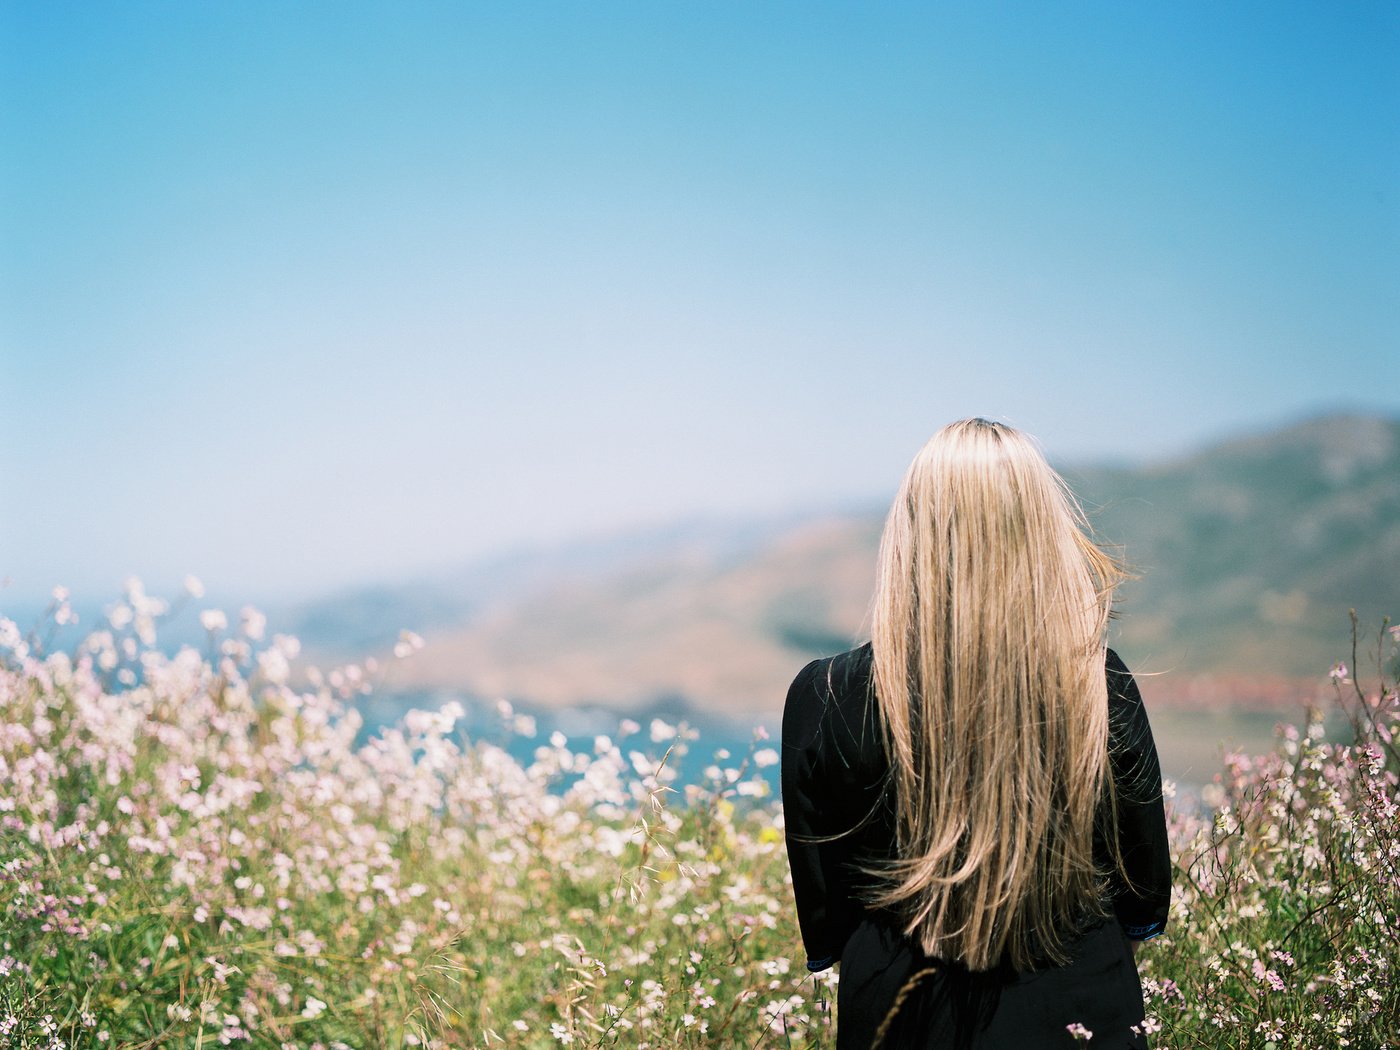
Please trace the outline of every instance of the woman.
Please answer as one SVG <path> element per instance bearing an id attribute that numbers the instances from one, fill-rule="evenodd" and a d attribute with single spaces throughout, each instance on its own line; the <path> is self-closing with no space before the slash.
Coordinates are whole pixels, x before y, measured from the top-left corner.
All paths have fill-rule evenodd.
<path id="1" fill-rule="evenodd" d="M 1073 1046 L 1072 1025 L 1092 1032 L 1093 1047 L 1147 1047 L 1134 943 L 1161 933 L 1168 915 L 1170 871 L 1157 751 L 1134 679 L 1104 639 L 1119 566 L 1093 543 L 1074 497 L 1027 436 L 1000 423 L 971 418 L 941 429 L 912 462 L 890 512 L 881 543 L 870 644 L 803 668 L 788 693 L 783 722 L 782 781 L 788 851 L 798 915 L 810 971 L 840 963 L 837 1048 L 1024 1048 Z"/>

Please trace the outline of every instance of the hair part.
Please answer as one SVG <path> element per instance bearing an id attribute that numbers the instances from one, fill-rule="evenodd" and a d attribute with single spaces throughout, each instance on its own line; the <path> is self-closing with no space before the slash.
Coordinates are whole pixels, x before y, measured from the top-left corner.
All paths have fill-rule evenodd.
<path id="1" fill-rule="evenodd" d="M 1006 953 L 1015 968 L 1066 960 L 1065 946 L 1078 917 L 1105 913 L 1102 874 L 1096 870 L 1093 842 L 1096 813 L 1105 792 L 1111 801 L 1104 641 L 1114 590 L 1126 573 L 1094 543 L 1079 503 L 1027 434 L 979 417 L 944 426 L 919 452 L 905 475 L 882 534 L 872 620 L 875 692 L 893 779 L 897 834 L 895 860 L 879 870 L 875 905 L 895 907 L 906 919 L 906 931 L 928 955 L 988 970 Z"/>

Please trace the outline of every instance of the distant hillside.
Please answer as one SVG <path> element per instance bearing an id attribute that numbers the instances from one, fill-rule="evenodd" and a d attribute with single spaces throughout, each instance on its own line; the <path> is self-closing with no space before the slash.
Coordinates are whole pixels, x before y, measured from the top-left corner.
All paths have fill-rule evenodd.
<path id="1" fill-rule="evenodd" d="M 471 623 L 496 610 L 557 588 L 578 586 L 670 561 L 688 565 L 700 560 L 742 560 L 774 537 L 794 527 L 805 518 L 796 514 L 755 521 L 693 520 L 622 535 L 580 541 L 552 548 L 518 550 L 479 563 L 450 567 L 408 582 L 351 587 L 312 601 L 272 610 L 276 620 L 297 636 L 311 653 L 339 658 L 391 647 L 404 627 L 425 634 Z"/>
<path id="2" fill-rule="evenodd" d="M 546 572 L 520 563 L 473 598 L 470 573 L 404 593 L 434 618 L 417 624 L 391 592 L 362 597 L 356 616 L 394 610 L 400 615 L 381 629 L 385 640 L 401 626 L 422 630 L 430 645 L 393 675 L 395 688 L 449 688 L 484 697 L 503 696 L 551 705 L 598 704 L 619 708 L 685 703 L 715 713 L 770 716 L 780 709 L 786 683 L 807 658 L 847 648 L 862 637 L 882 514 L 873 511 L 754 526 L 709 526 L 618 545 L 604 557 L 559 560 Z M 1102 540 L 1118 545 L 1141 577 L 1124 588 L 1116 642 L 1137 668 L 1167 672 L 1179 683 L 1198 675 L 1318 677 L 1347 650 L 1347 608 L 1355 606 L 1365 622 L 1400 613 L 1400 421 L 1338 415 L 1219 445 L 1187 458 L 1142 469 L 1070 469 L 1065 473 L 1085 501 Z"/>
<path id="3" fill-rule="evenodd" d="M 1066 471 L 1068 478 L 1090 507 L 1092 520 L 1101 537 L 1120 546 L 1140 577 L 1122 590 L 1120 635 L 1123 646 L 1160 669 L 1221 673 L 1315 675 L 1348 651 L 1348 609 L 1355 606 L 1364 623 L 1377 622 L 1382 615 L 1400 616 L 1400 421 L 1335 415 L 1217 446 L 1189 458 L 1144 470 Z"/>
<path id="4" fill-rule="evenodd" d="M 841 651 L 855 642 L 873 583 L 873 547 L 878 536 L 878 522 L 860 519 L 809 524 L 784 533 L 739 559 L 673 554 L 596 580 L 559 586 L 517 603 L 507 603 L 462 628 L 431 635 L 428 647 L 403 668 L 399 682 L 414 687 L 464 687 L 479 695 L 516 697 L 556 705 L 592 703 L 627 708 L 684 702 L 733 715 L 779 705 L 787 682 L 812 653 Z"/>

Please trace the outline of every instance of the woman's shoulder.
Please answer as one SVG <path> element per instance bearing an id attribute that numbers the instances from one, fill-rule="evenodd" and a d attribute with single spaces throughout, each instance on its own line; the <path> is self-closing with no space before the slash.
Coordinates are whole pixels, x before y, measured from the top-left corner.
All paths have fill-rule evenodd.
<path id="1" fill-rule="evenodd" d="M 838 654 L 813 660 L 803 667 L 794 679 L 788 693 L 788 704 L 816 701 L 820 703 L 841 702 L 855 695 L 868 694 L 873 658 L 872 644 L 868 643 Z"/>
<path id="2" fill-rule="evenodd" d="M 1105 659 L 1105 671 L 1111 708 L 1141 708 L 1142 700 L 1135 678 L 1119 655 L 1111 648 L 1106 648 Z"/>
<path id="3" fill-rule="evenodd" d="M 811 743 L 815 738 L 837 727 L 846 728 L 866 722 L 866 710 L 872 699 L 870 685 L 873 656 L 870 642 L 848 651 L 810 661 L 797 675 L 789 688 L 784 708 L 783 737 L 791 744 Z"/>
<path id="4" fill-rule="evenodd" d="M 1110 679 L 1126 677 L 1131 678 L 1131 673 L 1117 652 L 1112 647 L 1105 647 L 1105 670 Z"/>
<path id="5" fill-rule="evenodd" d="M 1156 752 L 1150 723 L 1140 690 L 1134 677 L 1117 653 L 1108 648 L 1105 663 L 1108 689 L 1110 746 L 1113 753 L 1120 760 Z"/>

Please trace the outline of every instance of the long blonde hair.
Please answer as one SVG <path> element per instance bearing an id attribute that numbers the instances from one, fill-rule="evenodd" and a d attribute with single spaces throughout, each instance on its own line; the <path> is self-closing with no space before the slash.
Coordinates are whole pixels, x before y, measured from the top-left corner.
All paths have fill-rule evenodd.
<path id="1" fill-rule="evenodd" d="M 981 970 L 993 967 L 1005 952 L 1016 968 L 1063 960 L 1075 919 L 1103 912 L 1101 875 L 1095 868 L 1093 833 L 1101 793 L 1110 791 L 1104 638 L 1114 589 L 1125 573 L 1092 539 L 1079 504 L 1030 438 L 1009 426 L 978 418 L 948 424 L 923 447 L 907 471 L 883 531 L 872 616 L 873 680 L 893 778 L 897 833 L 896 856 L 882 876 L 874 903 L 899 909 L 909 933 L 928 954 Z"/>

